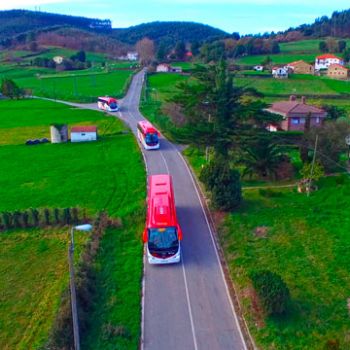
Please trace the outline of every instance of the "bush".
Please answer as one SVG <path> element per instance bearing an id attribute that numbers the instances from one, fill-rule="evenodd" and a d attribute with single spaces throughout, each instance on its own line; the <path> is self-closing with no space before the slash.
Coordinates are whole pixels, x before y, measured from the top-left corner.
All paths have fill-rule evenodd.
<path id="1" fill-rule="evenodd" d="M 70 208 L 66 208 L 64 209 L 63 210 L 63 220 L 64 224 L 65 224 L 69 225 L 71 222 L 72 221 Z"/>
<path id="2" fill-rule="evenodd" d="M 50 211 L 47 207 L 46 209 L 45 207 L 44 212 L 45 225 L 48 226 L 50 225 Z"/>
<path id="3" fill-rule="evenodd" d="M 200 179 L 204 184 L 207 190 L 211 191 L 211 195 L 214 206 L 220 209 L 229 211 L 238 207 L 242 201 L 242 195 L 240 179 L 240 175 L 238 171 L 231 169 L 227 161 L 220 157 L 217 157 L 203 168 L 200 174 Z"/>
<path id="4" fill-rule="evenodd" d="M 266 270 L 252 273 L 251 278 L 253 285 L 267 314 L 270 315 L 280 315 L 286 312 L 290 296 L 289 290 L 287 286 L 281 277 L 277 274 L 270 271 Z"/>
<path id="5" fill-rule="evenodd" d="M 25 212 L 22 212 L 22 220 L 23 226 L 24 228 L 28 228 L 29 226 L 29 215 L 27 211 L 23 211 Z"/>
<path id="6" fill-rule="evenodd" d="M 38 227 L 39 225 L 40 219 L 40 215 L 38 210 L 36 209 L 31 208 L 31 212 L 33 224 L 34 227 Z"/>
<path id="7" fill-rule="evenodd" d="M 60 224 L 60 210 L 58 208 L 54 208 L 54 215 L 55 223 L 56 225 Z"/>

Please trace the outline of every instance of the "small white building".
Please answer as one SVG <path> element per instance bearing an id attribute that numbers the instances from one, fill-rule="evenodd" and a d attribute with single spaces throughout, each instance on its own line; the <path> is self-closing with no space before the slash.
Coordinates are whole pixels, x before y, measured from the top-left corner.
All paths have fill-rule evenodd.
<path id="1" fill-rule="evenodd" d="M 62 63 L 64 59 L 64 57 L 60 56 L 55 56 L 54 58 L 53 56 L 53 61 L 57 64 L 62 64 Z"/>
<path id="2" fill-rule="evenodd" d="M 165 63 L 160 63 L 162 64 L 158 64 L 156 68 L 156 72 L 169 72 L 171 69 L 170 65 Z"/>
<path id="3" fill-rule="evenodd" d="M 127 60 L 133 61 L 137 61 L 139 57 L 138 53 L 136 52 L 128 52 L 127 55 Z"/>
<path id="4" fill-rule="evenodd" d="M 289 74 L 288 69 L 289 68 L 283 67 L 273 67 L 272 70 L 272 74 L 274 78 L 281 79 L 287 79 Z"/>
<path id="5" fill-rule="evenodd" d="M 170 69 L 171 72 L 178 73 L 182 73 L 182 67 L 178 66 L 171 66 Z"/>
<path id="6" fill-rule="evenodd" d="M 315 60 L 315 70 L 328 69 L 330 65 L 337 64 L 343 66 L 344 66 L 344 60 L 332 54 L 325 54 L 323 55 L 317 56 Z"/>
<path id="7" fill-rule="evenodd" d="M 71 142 L 77 142 L 92 141 L 96 141 L 97 139 L 97 127 L 95 126 L 75 126 L 71 128 Z"/>
<path id="8" fill-rule="evenodd" d="M 255 71 L 262 72 L 264 70 L 264 66 L 260 65 L 256 65 L 258 66 L 254 66 L 253 68 Z"/>

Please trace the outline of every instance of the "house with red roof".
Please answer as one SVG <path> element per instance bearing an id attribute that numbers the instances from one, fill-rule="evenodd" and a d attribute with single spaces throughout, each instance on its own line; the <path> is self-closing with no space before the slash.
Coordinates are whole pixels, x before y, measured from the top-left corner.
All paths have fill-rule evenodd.
<path id="1" fill-rule="evenodd" d="M 333 64 L 336 64 L 344 66 L 344 60 L 332 54 L 322 54 L 324 55 L 317 56 L 315 60 L 315 69 L 318 70 L 324 69 L 328 69 L 329 66 Z"/>
<path id="2" fill-rule="evenodd" d="M 97 127 L 95 126 L 73 126 L 71 129 L 71 142 L 77 142 L 92 141 L 96 141 L 97 139 Z"/>
<path id="3" fill-rule="evenodd" d="M 297 74 L 309 74 L 313 75 L 314 73 L 314 66 L 302 60 L 300 60 L 289 63 L 286 67 L 289 69 L 294 73 Z"/>
<path id="4" fill-rule="evenodd" d="M 333 64 L 331 65 L 330 65 L 327 72 L 327 76 L 334 79 L 349 79 L 349 69 L 341 65 L 337 64 Z"/>
<path id="5" fill-rule="evenodd" d="M 283 117 L 282 122 L 278 126 L 278 128 L 287 131 L 305 131 L 305 126 L 309 117 L 310 123 L 310 128 L 315 127 L 320 127 L 323 123 L 327 115 L 327 114 L 324 110 L 314 106 L 307 104 L 305 97 L 301 97 L 301 101 L 297 101 L 296 96 L 292 95 L 288 101 L 282 101 L 274 103 L 268 108 L 265 110 L 273 114 L 277 114 Z"/>

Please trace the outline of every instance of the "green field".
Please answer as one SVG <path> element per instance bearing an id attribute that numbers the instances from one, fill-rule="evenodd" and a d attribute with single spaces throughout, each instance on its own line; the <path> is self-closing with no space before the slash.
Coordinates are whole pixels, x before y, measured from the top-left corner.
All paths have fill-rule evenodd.
<path id="1" fill-rule="evenodd" d="M 285 95 L 287 96 L 293 94 L 302 95 L 329 95 L 350 94 L 350 81 L 343 81 L 330 79 L 326 77 L 320 77 L 308 75 L 290 75 L 289 79 L 262 78 L 251 76 L 253 77 L 247 76 L 243 78 L 238 77 L 234 79 L 235 83 L 239 86 L 249 87 L 253 87 L 267 96 L 272 94 Z"/>
<path id="2" fill-rule="evenodd" d="M 263 195 L 257 190 L 244 191 L 245 203 L 240 210 L 230 215 L 220 231 L 220 238 L 232 276 L 238 288 L 244 311 L 252 333 L 256 339 L 259 346 L 264 349 L 323 349 L 327 340 L 338 339 L 341 345 L 339 349 L 348 349 L 350 345 L 348 334 L 350 323 L 348 306 L 350 291 L 350 282 L 348 276 L 348 268 L 350 260 L 350 239 L 348 233 L 350 229 L 349 211 L 350 207 L 350 180 L 348 176 L 342 181 L 332 178 L 323 179 L 319 185 L 319 191 L 313 192 L 309 198 L 291 189 L 276 191 L 270 196 Z M 285 317 L 264 319 L 252 293 L 251 283 L 248 277 L 249 273 L 257 269 L 268 269 L 281 275 L 290 289 L 292 302 L 288 313 Z M 267 227 L 267 237 L 260 237 L 255 234 L 255 228 L 263 226 Z"/>
<path id="3" fill-rule="evenodd" d="M 102 240 L 100 252 L 97 261 L 100 271 L 97 282 L 99 293 L 92 318 L 94 335 L 84 348 L 94 349 L 103 348 L 137 349 L 139 340 L 140 310 L 140 295 L 142 268 L 142 245 L 140 234 L 144 220 L 145 174 L 142 158 L 135 140 L 131 133 L 125 131 L 123 124 L 114 117 L 106 117 L 103 113 L 80 110 L 51 102 L 35 100 L 23 100 L 19 101 L 0 101 L 0 133 L 8 140 L 0 146 L 0 212 L 24 209 L 31 207 L 78 207 L 85 208 L 90 216 L 105 208 L 111 217 L 120 217 L 123 224 L 122 228 L 109 230 Z M 63 122 L 70 124 L 96 124 L 100 126 L 99 131 L 100 138 L 97 142 L 85 143 L 45 144 L 33 146 L 22 145 L 22 138 L 30 133 L 37 135 L 38 129 L 47 133 L 50 123 Z M 40 332 L 30 338 L 30 343 L 23 347 L 16 347 L 11 345 L 19 342 L 17 335 L 6 339 L 6 344 L 0 347 L 34 349 L 34 344 L 41 344 L 47 338 L 52 319 L 43 315 L 44 319 L 31 320 L 30 327 L 34 329 L 43 328 Z M 59 295 L 65 281 L 63 272 L 63 279 L 53 293 L 43 275 L 42 288 L 35 297 L 39 299 L 51 298 L 53 309 L 46 311 L 52 314 L 59 301 Z M 16 309 L 11 312 L 1 313 L 0 332 L 11 335 L 11 330 L 4 326 L 17 322 L 18 315 Z M 38 264 L 46 258 L 45 266 L 54 265 L 56 260 L 63 258 L 56 254 L 45 256 L 38 255 Z M 15 288 L 16 279 L 12 279 L 11 270 L 7 269 L 8 283 L 5 287 L 9 290 Z M 18 240 L 15 235 L 8 236 L 14 246 Z M 14 138 L 6 138 L 12 129 L 16 129 Z M 26 256 L 17 251 L 17 258 L 25 260 Z M 124 332 L 112 332 L 119 327 L 124 328 Z M 8 244 L 7 254 L 11 254 L 11 243 Z M 106 335 L 106 329 L 112 329 L 111 334 Z M 28 280 L 35 277 L 28 273 Z M 17 293 L 15 298 L 20 298 L 21 294 Z"/>
<path id="4" fill-rule="evenodd" d="M 23 349 L 37 349 L 46 339 L 58 308 L 61 293 L 68 283 L 67 251 L 68 247 L 68 230 L 63 228 L 46 230 L 34 230 L 6 232 L 0 234 L 0 275 L 1 279 L 0 288 L 0 348 L 4 350 Z M 75 236 L 77 255 L 86 239 L 83 234 L 77 232 Z"/>
<path id="5" fill-rule="evenodd" d="M 65 100 L 83 102 L 92 102 L 96 101 L 97 96 L 108 95 L 119 98 L 123 96 L 133 73 L 131 70 L 122 70 L 99 74 L 94 73 L 89 75 L 86 74 L 82 75 L 77 72 L 77 76 L 59 77 L 61 76 L 45 78 L 45 76 L 25 78 L 14 79 L 20 87 L 32 90 L 33 95 L 41 96 Z"/>
<path id="6" fill-rule="evenodd" d="M 323 40 L 319 39 L 315 39 L 313 40 L 304 40 L 292 42 L 284 43 L 280 43 L 280 48 L 281 52 L 279 54 L 259 55 L 241 57 L 235 61 L 236 64 L 245 65 L 254 65 L 261 64 L 266 58 L 268 55 L 272 60 L 273 64 L 285 64 L 290 63 L 294 61 L 301 60 L 311 63 L 315 62 L 315 57 L 321 54 L 319 50 L 319 42 Z M 350 40 L 346 40 L 348 48 L 350 45 Z"/>
<path id="7" fill-rule="evenodd" d="M 140 110 L 147 118 L 169 136 L 168 132 L 173 126 L 173 125 L 168 116 L 164 115 L 162 111 L 162 106 L 166 103 L 167 99 L 171 98 L 176 91 L 176 85 L 182 81 L 185 81 L 190 77 L 174 73 L 158 73 L 156 74 L 148 75 L 146 88 L 144 88 L 143 95 L 141 99 Z"/>

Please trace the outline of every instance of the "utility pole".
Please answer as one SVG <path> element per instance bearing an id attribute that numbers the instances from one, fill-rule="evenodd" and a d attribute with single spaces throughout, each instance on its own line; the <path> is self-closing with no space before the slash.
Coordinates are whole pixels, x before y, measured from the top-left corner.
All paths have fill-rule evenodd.
<path id="1" fill-rule="evenodd" d="M 309 197 L 310 193 L 311 186 L 313 173 L 314 169 L 315 162 L 316 158 L 317 147 L 318 141 L 318 135 L 316 135 L 314 151 L 312 163 L 310 175 L 310 178 L 307 187 L 307 197 Z"/>

